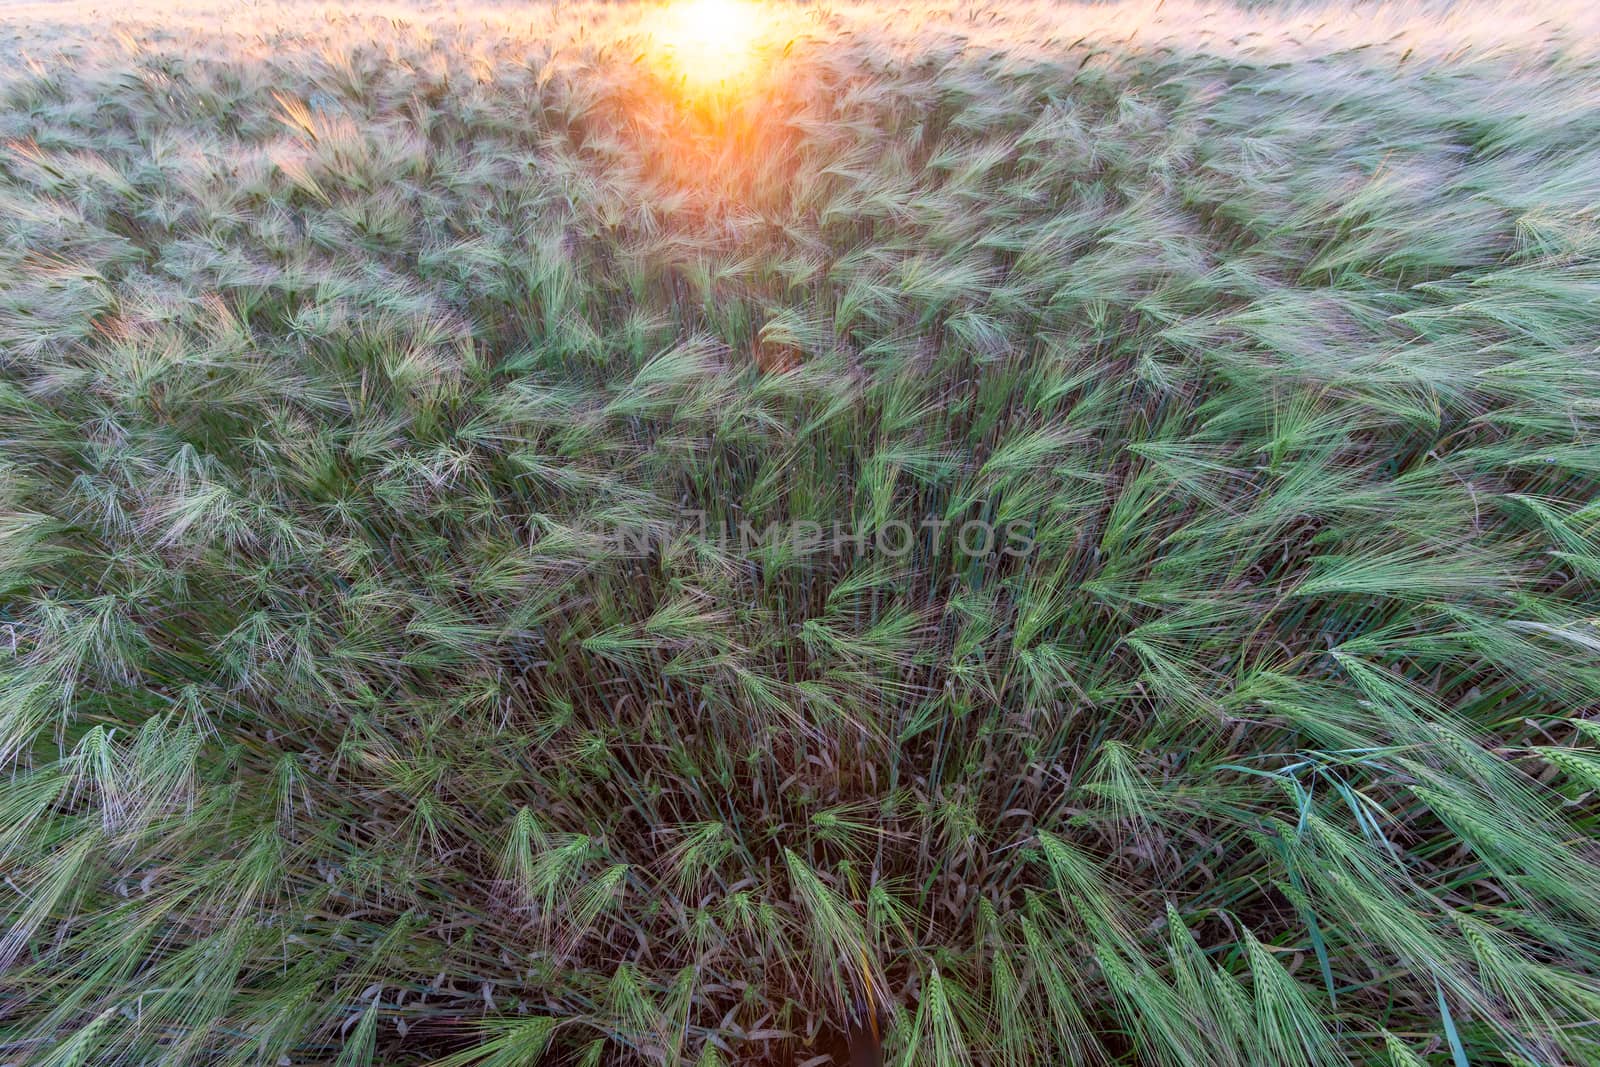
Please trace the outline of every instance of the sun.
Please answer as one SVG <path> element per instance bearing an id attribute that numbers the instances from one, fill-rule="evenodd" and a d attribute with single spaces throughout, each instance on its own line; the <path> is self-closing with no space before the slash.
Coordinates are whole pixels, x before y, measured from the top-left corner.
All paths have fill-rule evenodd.
<path id="1" fill-rule="evenodd" d="M 758 58 L 758 47 L 768 30 L 763 8 L 750 0 L 682 0 L 664 8 L 651 32 L 661 52 L 661 58 L 673 77 L 696 89 L 712 89 L 737 84 L 753 72 Z"/>

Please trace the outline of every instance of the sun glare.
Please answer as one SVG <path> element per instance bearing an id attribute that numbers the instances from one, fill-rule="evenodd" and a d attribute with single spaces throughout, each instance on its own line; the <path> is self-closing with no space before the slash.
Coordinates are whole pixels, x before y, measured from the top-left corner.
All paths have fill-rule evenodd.
<path id="1" fill-rule="evenodd" d="M 695 88 L 710 89 L 737 83 L 749 75 L 755 66 L 758 46 L 766 28 L 762 7 L 747 0 L 681 0 L 666 7 L 653 33 L 672 76 Z"/>

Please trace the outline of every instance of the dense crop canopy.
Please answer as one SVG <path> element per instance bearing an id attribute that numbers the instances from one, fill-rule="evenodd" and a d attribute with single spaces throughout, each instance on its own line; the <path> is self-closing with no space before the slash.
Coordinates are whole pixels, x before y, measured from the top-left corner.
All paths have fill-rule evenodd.
<path id="1" fill-rule="evenodd" d="M 651 12 L 617 5 L 313 16 L 293 5 L 230 21 L 152 11 L 112 39 L 37 6 L 0 24 L 32 57 L 0 85 L 0 1062 L 24 1064 L 819 1064 L 875 1006 L 891 1062 L 914 1066 L 1600 1063 L 1600 717 L 1600 64 L 1563 22 L 1306 9 L 1205 10 L 1201 8 L 796 9 L 738 90 L 691 100 L 652 61 Z"/>

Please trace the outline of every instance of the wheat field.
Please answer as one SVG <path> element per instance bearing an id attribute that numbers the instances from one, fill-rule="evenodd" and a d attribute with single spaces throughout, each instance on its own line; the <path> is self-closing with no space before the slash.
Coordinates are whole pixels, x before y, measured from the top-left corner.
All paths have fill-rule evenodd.
<path id="1" fill-rule="evenodd" d="M 0 551 L 0 1065 L 666 1066 L 1600 1065 L 1600 10 L 1574 3 L 768 3 L 737 9 L 743 36 L 732 58 L 675 29 L 673 5 L 72 1 L 0 8 Z"/>

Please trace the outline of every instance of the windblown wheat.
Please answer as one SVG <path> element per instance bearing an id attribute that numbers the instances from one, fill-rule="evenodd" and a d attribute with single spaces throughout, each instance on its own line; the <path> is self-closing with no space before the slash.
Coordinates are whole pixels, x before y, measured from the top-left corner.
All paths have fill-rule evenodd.
<path id="1" fill-rule="evenodd" d="M 656 61 L 648 7 L 313 6 L 137 1 L 103 34 L 86 4 L 27 4 L 0 13 L 0 41 L 22 61 L 0 84 L 0 1063 L 71 1065 L 821 1063 L 872 1012 L 898 1064 L 1592 1064 L 1600 1062 L 1600 504 L 1600 29 L 1582 5 L 1067 5 L 776 7 L 753 74 L 696 95 Z M 960 535 L 972 526 L 1024 532 L 1013 552 Z"/>

